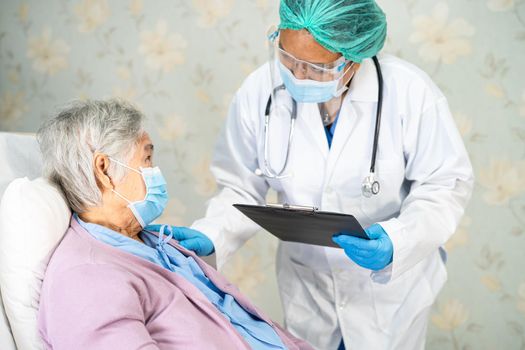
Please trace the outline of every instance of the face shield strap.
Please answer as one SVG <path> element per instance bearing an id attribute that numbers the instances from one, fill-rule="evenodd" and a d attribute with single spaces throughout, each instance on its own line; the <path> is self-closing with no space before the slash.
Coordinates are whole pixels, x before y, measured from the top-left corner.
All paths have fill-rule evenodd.
<path id="1" fill-rule="evenodd" d="M 267 35 L 268 41 L 267 40 L 268 48 L 268 52 L 271 86 L 270 94 L 271 104 L 275 103 L 278 90 L 280 90 L 279 82 L 278 75 L 279 73 L 276 66 L 277 59 L 275 51 L 275 44 L 278 39 L 279 31 L 275 25 L 274 25 L 269 28 Z M 266 114 L 269 115 L 269 109 Z M 284 89 L 284 85 L 282 88 Z M 271 105 L 266 108 L 270 107 Z"/>

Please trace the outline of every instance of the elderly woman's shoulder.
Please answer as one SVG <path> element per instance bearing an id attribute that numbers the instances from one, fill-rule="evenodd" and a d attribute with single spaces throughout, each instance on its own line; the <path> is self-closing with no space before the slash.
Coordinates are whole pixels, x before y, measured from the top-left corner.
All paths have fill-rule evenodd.
<path id="1" fill-rule="evenodd" d="M 72 254 L 63 254 L 59 245 L 48 266 L 42 286 L 40 301 L 41 305 L 61 305 L 66 308 L 84 304 L 88 306 L 103 306 L 106 302 L 110 302 L 115 295 L 133 302 L 139 301 L 145 287 L 140 283 L 140 279 L 134 278 L 130 271 L 123 266 L 100 259 L 93 258 L 93 251 L 86 251 L 86 256 L 92 256 L 88 259 L 82 259 L 74 258 Z"/>
<path id="2" fill-rule="evenodd" d="M 143 293 L 137 283 L 128 278 L 127 272 L 117 266 L 91 263 L 84 263 L 64 267 L 60 269 L 52 269 L 43 282 L 38 315 L 40 332 L 47 339 L 59 339 L 65 332 L 78 334 L 84 327 L 78 327 L 79 322 L 89 325 L 96 324 L 104 324 L 116 318 L 123 318 L 127 315 L 136 315 L 140 316 L 143 312 L 141 302 Z"/>
<path id="3" fill-rule="evenodd" d="M 87 233 L 80 233 L 70 228 L 52 255 L 46 270 L 43 288 L 61 288 L 67 285 L 68 286 L 96 284 L 104 285 L 111 284 L 129 284 L 129 271 L 125 266 L 121 265 L 112 252 L 107 250 L 107 247 L 93 237 L 89 237 Z"/>

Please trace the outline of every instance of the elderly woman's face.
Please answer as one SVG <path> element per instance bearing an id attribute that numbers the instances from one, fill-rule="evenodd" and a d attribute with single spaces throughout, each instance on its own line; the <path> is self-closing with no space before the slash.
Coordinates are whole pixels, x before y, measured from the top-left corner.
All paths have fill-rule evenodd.
<path id="1" fill-rule="evenodd" d="M 141 172 L 141 168 L 146 168 L 153 167 L 153 152 L 154 148 L 151 140 L 148 134 L 144 133 L 132 151 L 134 152 L 131 159 L 124 165 L 124 160 L 117 159 L 113 160 L 105 154 L 100 153 L 96 154 L 94 159 L 95 175 L 100 189 L 102 193 L 102 205 L 96 208 L 92 208 L 85 213 L 80 214 L 81 218 L 90 222 L 95 222 L 136 239 L 138 234 L 142 228 L 140 224 L 128 206 L 128 202 L 142 201 L 146 195 L 146 187 Z M 125 167 L 125 175 L 117 181 L 108 174 L 108 169 L 111 162 L 116 163 L 116 167 Z"/>
<path id="2" fill-rule="evenodd" d="M 145 184 L 142 177 L 139 173 L 129 170 L 119 183 L 115 183 L 115 191 L 121 194 L 131 201 L 138 201 L 144 199 L 146 192 Z M 153 160 L 152 162 L 154 147 L 148 134 L 145 132 L 136 148 L 133 156 L 127 165 L 130 167 L 139 171 L 141 167 L 153 167 Z"/>

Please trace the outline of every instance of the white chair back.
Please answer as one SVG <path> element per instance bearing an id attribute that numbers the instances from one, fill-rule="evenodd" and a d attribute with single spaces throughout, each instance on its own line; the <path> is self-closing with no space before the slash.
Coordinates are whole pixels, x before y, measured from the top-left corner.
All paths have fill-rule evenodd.
<path id="1" fill-rule="evenodd" d="M 41 155 L 34 135 L 30 134 L 17 134 L 0 132 L 0 160 L 2 164 L 0 168 L 0 201 L 6 188 L 13 179 L 21 177 L 27 177 L 30 179 L 35 179 L 41 175 L 42 167 Z M 15 342 L 13 338 L 0 293 L 0 349 L 5 350 L 16 350 Z"/>

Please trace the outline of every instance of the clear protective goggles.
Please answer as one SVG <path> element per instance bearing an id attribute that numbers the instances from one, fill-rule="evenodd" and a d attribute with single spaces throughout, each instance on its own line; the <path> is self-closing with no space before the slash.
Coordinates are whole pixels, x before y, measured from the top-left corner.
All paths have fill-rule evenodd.
<path id="1" fill-rule="evenodd" d="M 347 59 L 343 56 L 332 62 L 323 64 L 321 63 L 313 63 L 298 59 L 281 47 L 279 40 L 279 35 L 280 31 L 274 26 L 272 26 L 268 33 L 269 46 L 271 51 L 270 58 L 277 59 L 299 79 L 308 79 L 318 81 L 330 81 L 339 79 L 347 73 L 350 68 L 355 64 L 352 61 Z"/>

